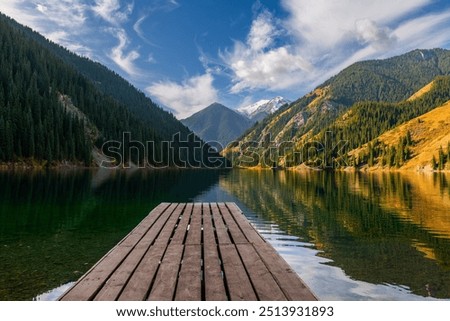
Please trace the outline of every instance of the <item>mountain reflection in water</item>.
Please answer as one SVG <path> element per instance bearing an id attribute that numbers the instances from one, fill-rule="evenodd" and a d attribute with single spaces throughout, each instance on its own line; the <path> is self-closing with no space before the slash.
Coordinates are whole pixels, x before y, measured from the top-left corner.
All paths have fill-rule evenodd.
<path id="1" fill-rule="evenodd" d="M 188 202 L 235 201 L 259 231 L 294 268 L 321 300 L 407 300 L 433 298 L 450 299 L 450 177 L 444 174 L 312 172 L 235 170 L 227 171 L 200 170 L 112 171 L 82 171 L 0 172 L 0 296 L 0 300 L 56 299 L 58 292 L 77 279 L 134 227 L 160 202 Z"/>

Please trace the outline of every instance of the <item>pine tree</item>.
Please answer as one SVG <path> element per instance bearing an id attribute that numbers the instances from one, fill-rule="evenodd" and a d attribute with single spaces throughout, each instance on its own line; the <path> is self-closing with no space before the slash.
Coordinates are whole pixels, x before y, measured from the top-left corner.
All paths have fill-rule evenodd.
<path id="1" fill-rule="evenodd" d="M 433 155 L 432 159 L 431 164 L 433 170 L 437 170 L 438 166 L 438 164 L 435 156 Z"/>
<path id="2" fill-rule="evenodd" d="M 447 162 L 450 162 L 450 142 L 448 142 L 447 149 Z"/>
<path id="3" fill-rule="evenodd" d="M 4 120 L 2 116 L 0 114 L 0 161 L 4 161 L 5 159 L 6 137 L 5 121 Z"/>
<path id="4" fill-rule="evenodd" d="M 369 152 L 368 159 L 368 166 L 372 167 L 373 165 L 374 167 L 374 147 L 372 143 L 369 143 L 368 146 L 369 151 L 367 152 Z"/>
<path id="5" fill-rule="evenodd" d="M 404 152 L 401 142 L 397 147 L 396 149 L 395 162 L 396 167 L 400 167 L 402 164 L 403 166 Z"/>
<path id="6" fill-rule="evenodd" d="M 410 131 L 408 130 L 406 134 L 406 146 L 412 146 L 413 143 Z"/>
<path id="7" fill-rule="evenodd" d="M 396 151 L 395 147 L 391 146 L 388 150 L 387 159 L 387 163 L 389 167 L 393 167 L 395 164 L 395 159 Z"/>
<path id="8" fill-rule="evenodd" d="M 5 142 L 5 148 L 4 152 L 5 156 L 5 160 L 9 161 L 14 159 L 13 158 L 14 154 L 13 139 L 13 132 L 11 123 L 8 119 L 5 124 L 5 134 L 4 138 Z"/>
<path id="9" fill-rule="evenodd" d="M 443 151 L 442 146 L 440 146 L 439 151 L 439 157 L 438 168 L 439 170 L 443 170 L 445 165 L 445 156 Z"/>
<path id="10" fill-rule="evenodd" d="M 383 143 L 383 145 L 381 155 L 381 163 L 384 168 L 388 162 L 387 157 L 387 153 L 386 148 Z"/>

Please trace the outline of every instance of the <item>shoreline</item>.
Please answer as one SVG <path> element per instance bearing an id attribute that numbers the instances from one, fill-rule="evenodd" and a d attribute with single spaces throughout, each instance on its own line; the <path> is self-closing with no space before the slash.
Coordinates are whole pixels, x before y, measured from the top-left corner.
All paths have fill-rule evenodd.
<path id="1" fill-rule="evenodd" d="M 350 172 L 373 173 L 450 173 L 450 169 L 438 170 L 434 170 L 427 168 L 429 167 L 419 169 L 407 168 L 388 168 L 368 167 L 356 168 L 349 166 L 349 167 L 334 169 L 326 169 L 310 167 L 303 164 L 300 165 L 286 168 L 284 167 L 275 168 L 267 167 L 256 166 L 252 167 L 243 167 L 237 166 L 232 169 L 246 170 L 259 171 L 257 170 L 266 171 L 292 171 L 303 172 L 307 171 L 316 172 L 320 171 L 337 172 Z"/>
<path id="2" fill-rule="evenodd" d="M 32 160 L 33 161 L 24 161 L 0 163 L 0 171 L 13 171 L 17 170 L 24 171 L 67 170 L 129 170 L 133 171 L 141 169 L 148 170 L 222 170 L 227 170 L 234 169 L 238 170 L 263 171 L 295 171 L 299 172 L 310 171 L 349 172 L 374 173 L 450 173 L 450 169 L 436 170 L 431 169 L 431 166 L 427 166 L 419 168 L 381 168 L 377 166 L 371 167 L 364 166 L 360 168 L 355 168 L 351 166 L 340 168 L 327 169 L 311 167 L 303 164 L 291 167 L 278 167 L 276 168 L 257 166 L 250 167 L 236 166 L 221 168 L 197 167 L 179 167 L 175 166 L 163 167 L 151 167 L 151 166 L 140 168 L 134 166 L 115 168 L 102 167 L 97 164 L 89 166 L 80 163 L 62 162 L 55 163 L 49 166 L 47 165 L 47 161 L 42 161 L 40 162 Z"/>

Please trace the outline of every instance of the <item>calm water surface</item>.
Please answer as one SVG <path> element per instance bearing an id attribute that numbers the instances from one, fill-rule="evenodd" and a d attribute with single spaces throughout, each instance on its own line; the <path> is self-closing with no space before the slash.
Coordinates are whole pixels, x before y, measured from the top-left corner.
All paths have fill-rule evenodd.
<path id="1" fill-rule="evenodd" d="M 86 271 L 137 224 L 160 202 L 235 201 L 252 223 L 291 265 L 321 300 L 417 300 L 450 298 L 450 177 L 443 174 L 355 173 L 298 172 L 234 170 L 225 172 L 202 170 L 186 171 L 68 171 L 0 173 L 0 300 L 52 300 Z"/>

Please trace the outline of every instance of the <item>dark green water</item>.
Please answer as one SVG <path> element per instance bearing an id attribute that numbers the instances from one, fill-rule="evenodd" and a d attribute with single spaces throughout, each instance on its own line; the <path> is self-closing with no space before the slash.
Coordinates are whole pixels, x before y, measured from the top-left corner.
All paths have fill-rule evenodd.
<path id="1" fill-rule="evenodd" d="M 129 172 L 99 171 L 69 171 L 0 173 L 0 300 L 54 299 L 62 290 L 53 290 L 77 279 L 137 224 L 154 207 L 162 201 L 178 202 L 197 201 L 235 201 L 258 229 L 293 267 L 320 298 L 328 300 L 407 300 L 433 298 L 450 299 L 450 176 L 388 173 L 378 174 L 310 172 L 306 173 L 234 170 L 227 172 L 197 170 L 193 171 L 141 171 Z"/>

